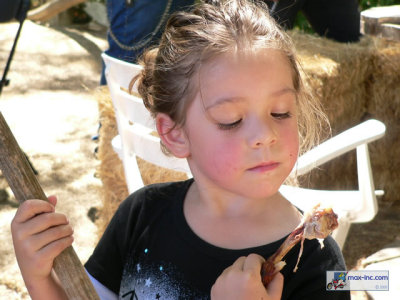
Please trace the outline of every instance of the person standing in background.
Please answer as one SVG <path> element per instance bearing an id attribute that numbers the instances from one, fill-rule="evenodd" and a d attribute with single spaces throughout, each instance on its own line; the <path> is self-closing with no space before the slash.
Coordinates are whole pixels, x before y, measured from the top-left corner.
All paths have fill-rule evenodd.
<path id="1" fill-rule="evenodd" d="M 109 47 L 105 52 L 109 55 L 118 59 L 130 62 L 135 62 L 145 49 L 157 42 L 161 36 L 164 27 L 167 20 L 172 13 L 179 10 L 183 10 L 193 4 L 195 0 L 107 0 L 106 7 L 110 25 L 107 36 Z M 104 72 L 104 63 L 101 77 L 100 84 L 105 86 L 106 82 Z"/>
<path id="2" fill-rule="evenodd" d="M 357 0 L 270 0 L 264 0 L 270 9 L 270 13 L 279 24 L 285 29 L 293 29 L 296 16 L 300 10 L 307 19 L 315 32 L 320 35 L 340 42 L 355 42 L 359 41 L 360 35 L 360 13 Z"/>

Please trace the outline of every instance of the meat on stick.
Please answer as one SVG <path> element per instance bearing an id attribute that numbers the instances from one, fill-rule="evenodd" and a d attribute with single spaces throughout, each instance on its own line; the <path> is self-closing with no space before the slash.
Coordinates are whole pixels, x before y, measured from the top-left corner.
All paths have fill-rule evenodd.
<path id="1" fill-rule="evenodd" d="M 332 208 L 320 208 L 319 203 L 309 212 L 305 214 L 301 222 L 286 239 L 276 252 L 263 263 L 261 270 L 262 281 L 265 287 L 271 282 L 275 274 L 281 270 L 286 264 L 282 259 L 297 243 L 301 241 L 301 246 L 296 266 L 293 271 L 296 272 L 297 268 L 303 249 L 303 244 L 305 239 L 323 239 L 329 235 L 332 231 L 338 227 L 337 215 L 333 212 Z"/>

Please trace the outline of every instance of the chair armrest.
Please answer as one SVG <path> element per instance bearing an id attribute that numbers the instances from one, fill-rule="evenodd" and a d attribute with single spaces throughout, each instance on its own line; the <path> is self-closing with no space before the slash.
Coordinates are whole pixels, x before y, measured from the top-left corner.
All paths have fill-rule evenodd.
<path id="1" fill-rule="evenodd" d="M 367 144 L 380 138 L 385 134 L 386 126 L 381 122 L 373 119 L 364 122 L 345 131 L 315 147 L 300 157 L 292 173 L 293 173 L 299 176 L 305 174 L 315 168 L 349 151 L 354 149 L 363 144 Z"/>

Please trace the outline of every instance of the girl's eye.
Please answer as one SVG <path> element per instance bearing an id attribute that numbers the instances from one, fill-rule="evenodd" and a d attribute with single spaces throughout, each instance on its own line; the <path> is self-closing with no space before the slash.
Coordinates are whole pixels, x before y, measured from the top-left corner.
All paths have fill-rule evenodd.
<path id="1" fill-rule="evenodd" d="M 287 112 L 283 113 L 271 113 L 271 116 L 275 118 L 276 119 L 281 120 L 286 119 L 291 117 L 291 116 L 290 112 Z"/>
<path id="2" fill-rule="evenodd" d="M 232 123 L 227 124 L 221 123 L 217 123 L 218 128 L 224 130 L 228 130 L 236 128 L 241 123 L 242 119 L 240 119 Z"/>

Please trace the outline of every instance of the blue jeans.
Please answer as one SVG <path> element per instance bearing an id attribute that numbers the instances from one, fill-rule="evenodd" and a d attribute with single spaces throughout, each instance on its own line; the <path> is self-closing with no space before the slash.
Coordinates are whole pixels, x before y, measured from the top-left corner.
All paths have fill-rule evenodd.
<path id="1" fill-rule="evenodd" d="M 110 27 L 107 36 L 109 47 L 105 52 L 109 55 L 116 58 L 130 62 L 136 62 L 138 57 L 142 54 L 145 49 L 158 42 L 160 38 L 167 20 L 172 13 L 179 10 L 183 10 L 194 3 L 194 0 L 107 0 L 107 11 Z M 104 63 L 100 84 L 106 84 L 104 73 Z"/>

